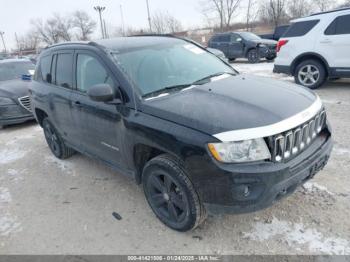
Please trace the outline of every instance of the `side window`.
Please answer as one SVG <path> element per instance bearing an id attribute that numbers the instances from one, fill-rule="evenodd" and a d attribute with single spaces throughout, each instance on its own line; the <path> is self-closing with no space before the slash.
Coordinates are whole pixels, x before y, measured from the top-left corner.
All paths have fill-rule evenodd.
<path id="1" fill-rule="evenodd" d="M 298 37 L 306 35 L 309 32 L 319 23 L 319 20 L 309 20 L 311 21 L 307 21 L 297 22 L 292 24 L 284 35 L 283 37 L 289 37 L 287 38 L 294 37 Z"/>
<path id="2" fill-rule="evenodd" d="M 220 42 L 230 42 L 230 35 L 221 35 Z"/>
<path id="3" fill-rule="evenodd" d="M 86 92 L 88 88 L 97 84 L 101 84 L 106 83 L 113 87 L 113 82 L 107 71 L 101 64 L 97 59 L 91 56 L 83 54 L 78 54 L 77 61 L 77 89 L 82 92 Z"/>
<path id="4" fill-rule="evenodd" d="M 51 68 L 52 62 L 52 56 L 50 55 L 48 56 L 42 57 L 40 60 L 40 64 L 41 78 L 43 82 L 50 83 L 52 82 Z"/>
<path id="5" fill-rule="evenodd" d="M 350 34 L 350 15 L 343 15 L 345 16 L 340 16 L 335 19 L 328 27 L 325 32 L 325 35 L 335 35 Z"/>
<path id="6" fill-rule="evenodd" d="M 236 40 L 242 37 L 238 36 L 240 35 L 234 34 L 232 35 L 231 36 L 231 43 L 238 43 L 240 42 Z"/>
<path id="7" fill-rule="evenodd" d="M 56 85 L 61 86 L 67 88 L 72 88 L 73 84 L 73 75 L 72 70 L 73 58 L 72 54 L 58 54 L 57 56 L 56 69 L 56 76 L 55 81 Z"/>

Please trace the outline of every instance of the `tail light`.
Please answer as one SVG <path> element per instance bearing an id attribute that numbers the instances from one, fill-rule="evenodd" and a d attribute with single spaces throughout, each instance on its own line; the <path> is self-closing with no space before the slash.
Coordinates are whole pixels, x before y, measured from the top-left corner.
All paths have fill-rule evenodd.
<path id="1" fill-rule="evenodd" d="M 276 52 L 279 52 L 282 47 L 283 46 L 287 44 L 288 42 L 288 40 L 279 40 L 276 47 Z"/>

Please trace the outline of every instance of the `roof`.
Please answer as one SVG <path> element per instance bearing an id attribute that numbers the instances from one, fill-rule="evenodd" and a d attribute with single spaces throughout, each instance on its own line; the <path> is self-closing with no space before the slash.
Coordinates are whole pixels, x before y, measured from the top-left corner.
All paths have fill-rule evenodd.
<path id="1" fill-rule="evenodd" d="M 95 41 L 98 45 L 108 48 L 108 49 L 122 51 L 124 50 L 144 47 L 157 45 L 161 44 L 172 43 L 183 43 L 185 40 L 168 35 L 158 36 L 151 35 L 147 36 L 148 35 L 144 36 L 139 36 L 121 37 L 109 39 L 106 39 Z"/>
<path id="2" fill-rule="evenodd" d="M 180 43 L 187 40 L 181 40 L 183 39 L 170 35 L 155 35 L 145 35 L 125 37 L 118 37 L 114 38 L 91 41 L 64 42 L 52 45 L 47 47 L 46 49 L 57 47 L 62 47 L 74 45 L 85 45 L 105 47 L 105 48 L 118 51 L 128 50 L 136 48 L 151 46 L 168 43 Z"/>
<path id="3" fill-rule="evenodd" d="M 328 11 L 316 13 L 309 15 L 311 16 L 315 16 L 325 14 L 337 12 L 341 11 L 350 10 L 350 7 L 345 7 L 347 8 L 341 8 Z"/>

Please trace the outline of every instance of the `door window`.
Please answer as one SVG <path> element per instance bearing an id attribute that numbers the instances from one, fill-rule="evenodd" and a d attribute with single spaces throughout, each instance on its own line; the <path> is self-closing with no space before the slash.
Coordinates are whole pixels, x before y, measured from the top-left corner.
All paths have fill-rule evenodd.
<path id="1" fill-rule="evenodd" d="M 73 75 L 72 70 L 73 58 L 72 54 L 58 54 L 57 56 L 56 69 L 56 77 L 55 81 L 56 85 L 61 86 L 67 88 L 72 88 L 73 84 Z"/>
<path id="2" fill-rule="evenodd" d="M 231 43 L 239 43 L 241 42 L 237 40 L 239 39 L 243 39 L 238 35 L 234 34 L 232 35 L 231 36 Z"/>
<path id="3" fill-rule="evenodd" d="M 325 32 L 325 35 L 335 35 L 350 34 L 350 15 L 343 15 L 345 16 L 340 16 L 335 19 L 328 27 Z"/>
<path id="4" fill-rule="evenodd" d="M 78 54 L 77 63 L 77 89 L 82 92 L 86 92 L 88 88 L 98 84 L 109 84 L 112 88 L 114 84 L 112 80 L 106 69 L 105 69 L 97 59 L 89 55 L 83 54 Z"/>

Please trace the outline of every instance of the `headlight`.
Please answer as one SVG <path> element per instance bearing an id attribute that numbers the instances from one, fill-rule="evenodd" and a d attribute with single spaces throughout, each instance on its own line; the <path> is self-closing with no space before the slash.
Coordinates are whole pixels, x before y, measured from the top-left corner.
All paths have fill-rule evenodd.
<path id="1" fill-rule="evenodd" d="M 0 97 L 0 106 L 9 105 L 15 104 L 13 100 L 9 98 L 4 97 Z"/>
<path id="2" fill-rule="evenodd" d="M 262 48 L 266 48 L 268 47 L 264 44 L 260 44 L 259 47 Z"/>
<path id="3" fill-rule="evenodd" d="M 212 143 L 208 144 L 209 150 L 215 159 L 221 162 L 228 163 L 242 162 L 246 162 L 262 160 L 271 159 L 271 155 L 269 150 L 263 138 L 254 139 L 234 142 Z"/>

